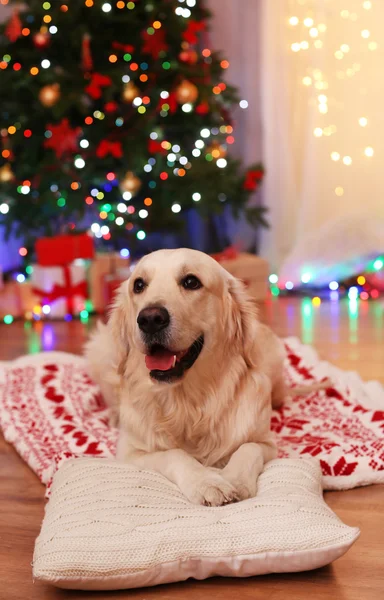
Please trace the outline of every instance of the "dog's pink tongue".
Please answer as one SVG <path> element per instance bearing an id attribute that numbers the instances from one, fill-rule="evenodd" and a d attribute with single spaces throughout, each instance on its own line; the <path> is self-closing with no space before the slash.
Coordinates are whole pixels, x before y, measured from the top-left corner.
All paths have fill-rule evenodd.
<path id="1" fill-rule="evenodd" d="M 152 356 L 146 355 L 145 360 L 146 365 L 149 370 L 155 370 L 166 371 L 172 368 L 174 364 L 174 359 L 175 355 L 166 349 L 161 350 L 157 351 Z"/>

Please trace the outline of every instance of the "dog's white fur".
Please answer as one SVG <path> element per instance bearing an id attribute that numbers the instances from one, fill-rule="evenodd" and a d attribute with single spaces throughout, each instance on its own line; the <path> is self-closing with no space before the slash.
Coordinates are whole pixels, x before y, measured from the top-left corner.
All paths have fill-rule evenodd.
<path id="1" fill-rule="evenodd" d="M 100 325 L 87 344 L 86 352 L 92 377 L 98 382 L 107 401 L 119 413 L 120 433 L 117 457 L 140 467 L 158 471 L 174 482 L 191 502 L 210 505 L 218 505 L 255 495 L 257 479 L 265 463 L 276 456 L 276 448 L 270 429 L 271 405 L 281 403 L 285 392 L 282 376 L 283 354 L 282 343 L 269 329 L 258 321 L 256 309 L 238 280 L 229 274 L 212 258 L 200 252 L 186 249 L 156 251 L 140 260 L 129 280 L 121 285 L 107 325 Z M 189 348 L 200 335 L 204 334 L 204 346 L 197 360 L 180 381 L 168 384 L 152 381 L 144 359 L 146 348 L 137 323 L 138 312 L 148 305 L 163 305 L 171 314 L 170 335 L 172 350 L 179 351 Z M 197 290 L 186 290 L 179 283 L 187 273 L 199 277 L 204 287 Z M 149 284 L 141 294 L 133 293 L 133 282 L 140 277 Z"/>

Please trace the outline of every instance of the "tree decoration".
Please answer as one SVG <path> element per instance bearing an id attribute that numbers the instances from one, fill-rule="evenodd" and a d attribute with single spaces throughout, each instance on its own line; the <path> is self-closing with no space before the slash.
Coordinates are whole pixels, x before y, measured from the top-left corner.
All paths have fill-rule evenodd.
<path id="1" fill-rule="evenodd" d="M 90 35 L 86 33 L 83 35 L 82 44 L 82 58 L 81 65 L 83 70 L 86 71 L 91 71 L 93 68 L 93 63 L 90 44 Z"/>
<path id="2" fill-rule="evenodd" d="M 110 86 L 112 83 L 111 77 L 103 75 L 99 73 L 92 73 L 90 82 L 85 89 L 85 91 L 92 99 L 96 100 L 102 97 L 103 92 L 103 88 Z"/>
<path id="3" fill-rule="evenodd" d="M 81 127 L 71 128 L 69 121 L 66 117 L 58 125 L 49 124 L 47 130 L 51 133 L 51 137 L 50 137 L 44 141 L 44 147 L 53 150 L 59 159 L 68 153 L 75 152 L 78 148 L 78 138 L 81 131 Z"/>
<path id="4" fill-rule="evenodd" d="M 124 102 L 132 102 L 136 97 L 140 96 L 140 91 L 135 84 L 131 81 L 124 85 L 122 94 L 122 98 Z"/>
<path id="5" fill-rule="evenodd" d="M 6 183 L 11 181 L 15 178 L 10 165 L 7 163 L 1 167 L 0 168 L 0 180 L 2 183 Z"/>
<path id="6" fill-rule="evenodd" d="M 59 84 L 55 83 L 56 84 L 47 85 L 42 88 L 39 93 L 39 99 L 42 105 L 46 107 L 52 107 L 57 103 L 60 98 L 60 88 Z"/>
<path id="7" fill-rule="evenodd" d="M 19 11 L 16 7 L 13 12 L 10 19 L 7 24 L 5 30 L 5 34 L 9 41 L 13 43 L 17 41 L 17 40 L 22 34 L 22 23 L 19 16 Z"/>
<path id="8" fill-rule="evenodd" d="M 190 44 L 193 45 L 197 44 L 198 40 L 198 33 L 205 30 L 205 23 L 201 21 L 200 22 L 193 20 L 189 20 L 186 30 L 182 34 L 183 39 Z"/>
<path id="9" fill-rule="evenodd" d="M 195 106 L 195 112 L 200 115 L 205 115 L 209 113 L 210 107 L 207 101 L 204 101 Z"/>
<path id="10" fill-rule="evenodd" d="M 216 159 L 221 158 L 225 158 L 227 154 L 227 151 L 225 147 L 220 144 L 216 142 L 213 143 L 207 147 L 207 153 L 209 153 Z"/>
<path id="11" fill-rule="evenodd" d="M 162 145 L 159 141 L 155 140 L 149 139 L 148 146 L 148 150 L 149 154 L 158 154 L 158 153 L 162 154 L 166 154 L 168 152 L 167 151 Z"/>
<path id="12" fill-rule="evenodd" d="M 177 99 L 176 94 L 175 92 L 171 92 L 166 98 L 160 98 L 157 109 L 158 111 L 165 110 L 165 107 L 167 107 L 167 112 L 169 111 L 171 114 L 177 111 L 178 107 L 178 103 Z"/>
<path id="13" fill-rule="evenodd" d="M 142 185 L 141 181 L 132 171 L 128 171 L 120 182 L 120 188 L 122 192 L 130 192 L 134 197 L 138 192 Z"/>
<path id="14" fill-rule="evenodd" d="M 179 55 L 179 60 L 188 64 L 192 65 L 196 64 L 196 63 L 198 59 L 198 55 L 196 51 L 191 49 L 185 49 L 187 50 L 182 50 Z"/>
<path id="15" fill-rule="evenodd" d="M 263 177 L 263 171 L 259 169 L 255 170 L 250 170 L 247 172 L 243 187 L 244 187 L 244 189 L 249 191 L 253 191 L 257 188 L 259 183 Z"/>
<path id="16" fill-rule="evenodd" d="M 113 49 L 116 50 L 120 50 L 124 52 L 125 53 L 131 53 L 133 52 L 135 48 L 130 44 L 126 44 L 120 43 L 116 41 L 113 41 L 112 46 Z"/>
<path id="17" fill-rule="evenodd" d="M 151 54 L 152 58 L 157 59 L 160 53 L 167 51 L 169 47 L 165 40 L 165 32 L 163 28 L 154 31 L 154 33 L 149 33 L 147 30 L 142 33 L 142 38 L 144 43 L 141 51 L 145 54 Z"/>
<path id="18" fill-rule="evenodd" d="M 191 82 L 185 79 L 175 88 L 176 100 L 181 104 L 190 103 L 194 103 L 198 96 L 199 92 L 197 86 Z"/>
<path id="19" fill-rule="evenodd" d="M 118 104 L 116 102 L 112 101 L 105 104 L 104 109 L 107 113 L 111 113 L 116 112 L 118 108 Z"/>
<path id="20" fill-rule="evenodd" d="M 116 158 L 121 158 L 123 155 L 123 151 L 121 143 L 117 141 L 102 140 L 97 148 L 96 153 L 97 158 L 103 158 L 110 155 Z"/>
<path id="21" fill-rule="evenodd" d="M 43 32 L 39 31 L 33 35 L 33 43 L 36 48 L 40 49 L 44 49 L 48 47 L 52 38 L 48 32 Z"/>

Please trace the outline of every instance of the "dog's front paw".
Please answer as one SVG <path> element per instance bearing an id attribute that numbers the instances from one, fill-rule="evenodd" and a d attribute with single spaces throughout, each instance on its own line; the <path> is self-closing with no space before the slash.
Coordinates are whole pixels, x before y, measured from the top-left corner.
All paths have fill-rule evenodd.
<path id="1" fill-rule="evenodd" d="M 221 471 L 223 478 L 231 484 L 236 491 L 239 500 L 245 500 L 256 496 L 257 488 L 257 478 L 251 476 L 247 477 L 243 477 L 236 473 L 232 473 L 231 470 L 227 470 L 225 468 Z"/>
<path id="2" fill-rule="evenodd" d="M 187 486 L 182 490 L 187 497 L 192 503 L 208 506 L 219 506 L 238 501 L 240 498 L 236 490 L 231 483 L 224 479 L 220 474 L 210 471 L 197 479 L 192 483 L 189 482 Z"/>

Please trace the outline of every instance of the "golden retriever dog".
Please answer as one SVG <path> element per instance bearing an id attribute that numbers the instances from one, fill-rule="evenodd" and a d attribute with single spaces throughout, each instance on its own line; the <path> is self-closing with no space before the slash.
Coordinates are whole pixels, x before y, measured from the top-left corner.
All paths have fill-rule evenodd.
<path id="1" fill-rule="evenodd" d="M 119 413 L 120 431 L 117 458 L 143 469 L 155 470 L 171 480 L 192 503 L 217 506 L 251 497 L 256 494 L 257 479 L 265 463 L 276 457 L 276 447 L 270 428 L 272 403 L 281 404 L 285 394 L 282 370 L 284 353 L 282 343 L 268 328 L 259 322 L 256 309 L 244 290 L 243 285 L 206 254 L 187 249 L 157 251 L 141 259 L 128 279 L 120 287 L 107 324 L 98 326 L 87 345 L 86 352 L 92 377 L 98 382 L 109 405 Z"/>

